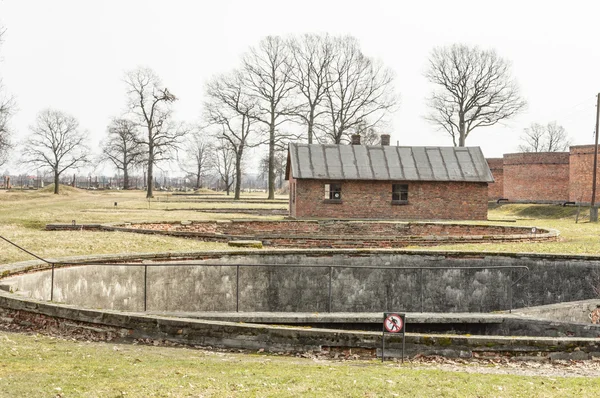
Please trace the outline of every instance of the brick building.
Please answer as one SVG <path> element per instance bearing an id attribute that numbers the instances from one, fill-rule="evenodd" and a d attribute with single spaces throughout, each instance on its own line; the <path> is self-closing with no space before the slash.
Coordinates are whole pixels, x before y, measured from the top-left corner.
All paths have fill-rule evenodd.
<path id="1" fill-rule="evenodd" d="M 353 137 L 353 145 L 330 145 L 290 143 L 288 150 L 286 177 L 289 181 L 290 193 L 289 205 L 291 217 L 298 218 L 423 219 L 487 220 L 488 183 L 494 182 L 492 175 L 479 147 L 411 147 L 389 146 L 389 138 L 384 135 L 380 146 L 361 146 L 359 138 Z"/>

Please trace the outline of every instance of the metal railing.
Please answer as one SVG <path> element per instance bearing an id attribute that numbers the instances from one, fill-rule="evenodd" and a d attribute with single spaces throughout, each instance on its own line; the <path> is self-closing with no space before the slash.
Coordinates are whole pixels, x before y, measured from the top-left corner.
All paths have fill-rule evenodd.
<path id="1" fill-rule="evenodd" d="M 327 312 L 333 312 L 333 269 L 394 270 L 399 272 L 412 271 L 419 271 L 419 299 L 421 312 L 425 312 L 424 279 L 424 271 L 443 271 L 450 270 L 467 271 L 490 270 L 502 270 L 509 271 L 508 290 L 508 310 L 512 312 L 513 302 L 513 288 L 529 274 L 529 267 L 525 266 L 405 266 L 373 266 L 369 265 L 323 264 L 234 264 L 177 262 L 127 263 L 85 262 L 81 263 L 65 262 L 54 262 L 48 261 L 19 246 L 5 238 L 0 236 L 5 241 L 49 265 L 51 270 L 50 302 L 54 300 L 55 269 L 70 266 L 112 266 L 143 267 L 143 310 L 148 311 L 148 267 L 235 267 L 235 311 L 240 312 L 240 267 L 255 267 L 287 269 L 292 268 L 319 268 L 328 269 Z M 525 271 L 515 279 L 513 273 L 516 269 Z"/>

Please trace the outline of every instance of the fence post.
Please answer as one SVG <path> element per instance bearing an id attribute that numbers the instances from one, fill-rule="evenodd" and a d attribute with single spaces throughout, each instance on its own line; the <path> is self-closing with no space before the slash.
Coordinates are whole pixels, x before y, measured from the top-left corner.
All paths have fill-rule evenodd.
<path id="1" fill-rule="evenodd" d="M 509 274 L 509 313 L 512 313 L 513 289 L 513 282 L 512 284 L 513 276 L 513 269 L 510 269 Z"/>
<path id="2" fill-rule="evenodd" d="M 54 291 L 54 285 L 55 269 L 55 265 L 53 262 L 51 265 L 51 286 L 50 297 L 50 301 L 53 301 Z"/>
<path id="3" fill-rule="evenodd" d="M 422 267 L 420 270 L 420 296 L 421 312 L 424 312 L 424 306 L 423 287 L 423 282 L 424 284 L 423 277 L 423 273 L 424 269 Z"/>
<path id="4" fill-rule="evenodd" d="M 144 265 L 144 312 L 148 311 L 147 310 L 147 265 Z"/>
<path id="5" fill-rule="evenodd" d="M 240 265 L 237 265 L 236 268 L 236 312 L 239 312 L 239 277 Z"/>
<path id="6" fill-rule="evenodd" d="M 328 296 L 328 312 L 332 312 L 332 278 L 333 268 L 331 265 L 329 268 L 329 277 Z"/>

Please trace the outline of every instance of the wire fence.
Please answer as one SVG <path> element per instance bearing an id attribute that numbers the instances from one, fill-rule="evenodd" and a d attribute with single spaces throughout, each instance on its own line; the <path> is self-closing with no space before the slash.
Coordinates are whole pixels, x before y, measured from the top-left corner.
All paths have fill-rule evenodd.
<path id="1" fill-rule="evenodd" d="M 3 240 L 49 265 L 51 273 L 50 282 L 50 301 L 54 301 L 55 279 L 56 269 L 71 266 L 92 266 L 109 267 L 120 266 L 143 267 L 143 310 L 148 312 L 148 271 L 149 267 L 200 267 L 207 268 L 218 267 L 235 269 L 235 311 L 240 313 L 240 285 L 244 285 L 239 271 L 243 268 L 267 268 L 271 270 L 281 270 L 293 268 L 302 269 L 327 269 L 328 273 L 327 294 L 327 312 L 334 312 L 333 298 L 334 276 L 334 270 L 367 270 L 378 271 L 391 270 L 396 271 L 400 276 L 410 270 L 418 273 L 419 287 L 417 293 L 420 312 L 425 312 L 425 302 L 429 298 L 425 296 L 425 272 L 434 272 L 451 270 L 462 271 L 470 271 L 493 270 L 506 271 L 508 278 L 505 286 L 508 297 L 508 311 L 511 312 L 513 308 L 513 290 L 516 285 L 529 275 L 529 268 L 525 266 L 514 265 L 508 266 L 499 265 L 495 266 L 399 266 L 386 265 L 382 266 L 373 265 L 335 264 L 300 264 L 270 263 L 252 264 L 232 263 L 228 264 L 220 263 L 163 262 L 139 263 L 124 263 L 90 262 L 81 263 L 48 261 L 1 236 L 0 237 Z M 339 307 L 342 308 L 344 303 L 340 303 Z M 382 311 L 390 310 L 383 307 Z"/>

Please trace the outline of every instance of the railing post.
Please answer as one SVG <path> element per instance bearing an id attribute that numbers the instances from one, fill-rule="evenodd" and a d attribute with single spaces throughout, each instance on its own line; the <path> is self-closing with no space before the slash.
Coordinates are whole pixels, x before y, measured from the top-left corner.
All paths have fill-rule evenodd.
<path id="1" fill-rule="evenodd" d="M 55 265 L 53 262 L 51 265 L 51 286 L 50 297 L 50 301 L 53 301 L 54 291 L 54 285 L 55 269 Z"/>
<path id="2" fill-rule="evenodd" d="M 422 267 L 420 270 L 420 296 L 421 312 L 424 312 L 424 305 L 423 288 L 423 284 L 424 282 L 423 277 L 423 273 L 424 269 Z"/>
<path id="3" fill-rule="evenodd" d="M 328 296 L 328 312 L 332 312 L 332 278 L 333 268 L 331 265 L 329 268 L 329 277 Z"/>
<path id="4" fill-rule="evenodd" d="M 236 268 L 236 312 L 239 312 L 239 277 L 240 265 L 237 265 Z"/>
<path id="5" fill-rule="evenodd" d="M 513 282 L 512 284 L 513 276 L 513 269 L 510 269 L 509 274 L 509 313 L 512 313 L 513 297 Z"/>
<path id="6" fill-rule="evenodd" d="M 147 265 L 144 265 L 144 298 L 143 296 L 144 302 L 144 312 L 148 311 L 147 310 Z"/>

